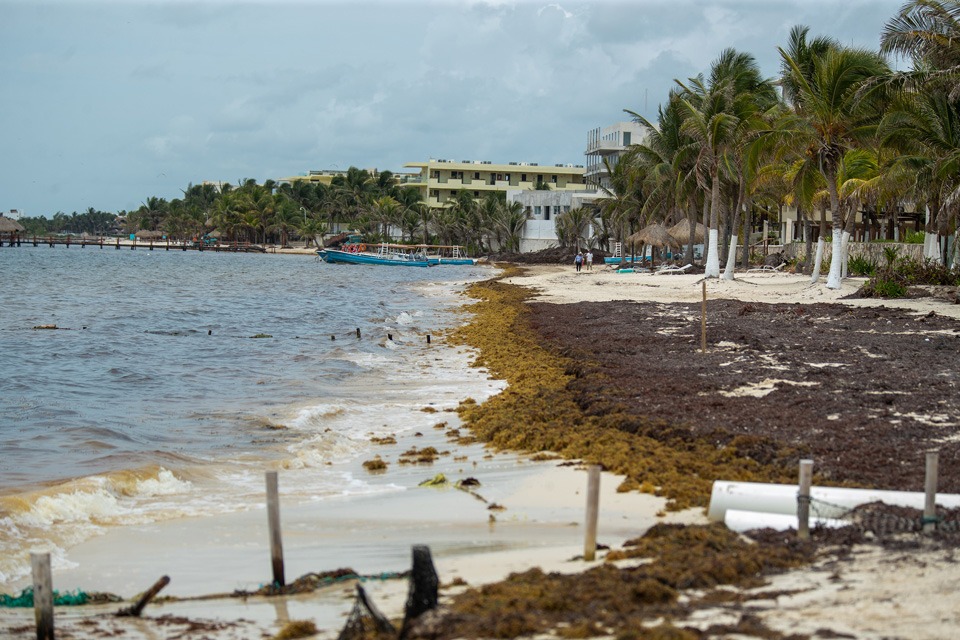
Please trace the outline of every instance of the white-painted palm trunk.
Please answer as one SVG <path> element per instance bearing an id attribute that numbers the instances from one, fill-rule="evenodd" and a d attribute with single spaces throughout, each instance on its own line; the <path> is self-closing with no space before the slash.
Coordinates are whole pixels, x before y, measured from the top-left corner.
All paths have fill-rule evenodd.
<path id="1" fill-rule="evenodd" d="M 722 279 L 735 280 L 734 273 L 736 261 L 737 235 L 732 235 L 731 238 L 729 251 Z"/>
<path id="2" fill-rule="evenodd" d="M 811 277 L 811 283 L 817 283 L 819 280 L 823 256 L 825 243 L 821 235 L 817 241 L 817 246 Z"/>
<path id="3" fill-rule="evenodd" d="M 720 277 L 719 256 L 719 234 L 717 229 L 709 229 L 709 234 L 708 255 L 705 270 L 705 277 Z"/>
<path id="4" fill-rule="evenodd" d="M 842 250 L 841 263 L 841 278 L 845 278 L 848 276 L 849 260 L 849 242 L 851 234 L 845 230 L 844 230 L 841 237 L 841 246 Z"/>
<path id="5" fill-rule="evenodd" d="M 926 254 L 926 259 L 943 264 L 943 258 L 941 250 L 941 237 L 937 234 L 929 234 L 929 245 Z"/>
<path id="6" fill-rule="evenodd" d="M 838 229 L 834 228 L 832 239 L 832 250 L 830 266 L 826 284 L 826 287 L 832 289 L 839 289 L 841 286 L 842 276 L 841 276 L 843 257 L 842 239 L 843 233 Z"/>

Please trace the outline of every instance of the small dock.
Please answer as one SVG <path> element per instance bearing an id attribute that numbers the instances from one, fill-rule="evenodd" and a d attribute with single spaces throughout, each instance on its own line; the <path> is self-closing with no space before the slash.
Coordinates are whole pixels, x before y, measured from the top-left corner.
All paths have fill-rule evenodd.
<path id="1" fill-rule="evenodd" d="M 146 239 L 124 239 L 117 237 L 34 236 L 24 237 L 18 234 L 0 235 L 0 247 L 19 247 L 24 245 L 38 247 L 45 244 L 51 248 L 58 246 L 87 248 L 92 247 L 135 250 L 139 248 L 151 251 L 156 250 L 203 251 L 226 252 L 263 253 L 267 251 L 263 246 L 245 242 L 199 242 Z"/>

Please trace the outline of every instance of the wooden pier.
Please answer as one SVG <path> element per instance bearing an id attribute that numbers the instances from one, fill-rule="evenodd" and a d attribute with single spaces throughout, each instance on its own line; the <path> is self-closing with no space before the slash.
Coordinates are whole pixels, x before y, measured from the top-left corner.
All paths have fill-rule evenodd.
<path id="1" fill-rule="evenodd" d="M 244 242 L 222 242 L 218 240 L 212 243 L 147 239 L 124 239 L 117 237 L 106 237 L 40 236 L 24 237 L 15 233 L 0 235 L 0 247 L 19 247 L 24 245 L 38 247 L 45 244 L 51 248 L 56 246 L 85 248 L 92 247 L 136 250 L 138 248 L 150 250 L 162 250 L 232 252 L 253 252 L 262 253 L 266 251 L 263 246 Z"/>

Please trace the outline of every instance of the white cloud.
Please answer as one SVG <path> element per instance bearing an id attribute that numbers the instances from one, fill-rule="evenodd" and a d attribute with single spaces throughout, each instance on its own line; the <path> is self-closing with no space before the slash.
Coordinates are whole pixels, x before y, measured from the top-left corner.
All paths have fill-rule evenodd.
<path id="1" fill-rule="evenodd" d="M 653 114 L 675 79 L 699 73 L 728 45 L 754 54 L 767 75 L 778 70 L 776 49 L 794 24 L 809 24 L 812 30 L 853 44 L 876 45 L 883 22 L 899 8 L 901 0 L 850 0 L 843 5 L 827 1 L 691 0 L 616 1 L 356 2 L 114 2 L 106 0 L 60 3 L 40 0 L 5 4 L 0 30 L 0 68 L 7 100 L 0 118 L 1 209 L 22 208 L 36 213 L 134 207 L 147 196 L 176 197 L 188 182 L 276 177 L 334 165 L 400 169 L 404 162 L 438 156 L 513 161 L 582 163 L 586 130 L 625 118 L 624 107 Z M 61 177 L 56 191 L 34 187 L 54 170 Z"/>

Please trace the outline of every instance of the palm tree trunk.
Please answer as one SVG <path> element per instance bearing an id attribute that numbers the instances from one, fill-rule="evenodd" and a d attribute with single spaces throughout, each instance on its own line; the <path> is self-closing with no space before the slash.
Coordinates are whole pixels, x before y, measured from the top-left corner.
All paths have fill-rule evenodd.
<path id="1" fill-rule="evenodd" d="M 826 209 L 821 204 L 820 211 L 820 222 L 816 253 L 811 272 L 811 283 L 815 283 L 819 280 L 824 250 L 825 238 L 827 226 L 826 225 Z"/>
<path id="2" fill-rule="evenodd" d="M 826 286 L 831 289 L 839 289 L 841 285 L 842 242 L 843 224 L 842 214 L 840 207 L 839 196 L 836 181 L 836 170 L 831 167 L 824 172 L 827 183 L 828 190 L 830 194 L 833 228 L 831 261 Z"/>
<path id="3" fill-rule="evenodd" d="M 749 197 L 745 199 L 743 217 L 743 227 L 742 232 L 744 241 L 741 265 L 744 269 L 748 269 L 750 265 L 750 259 L 751 255 L 750 244 L 753 221 L 753 199 Z M 767 240 L 764 237 L 764 242 Z"/>
<path id="4" fill-rule="evenodd" d="M 695 208 L 691 207 L 687 213 L 687 217 L 690 228 L 689 236 L 684 257 L 684 264 L 693 264 L 693 248 L 696 238 L 696 231 L 697 221 Z"/>
<path id="5" fill-rule="evenodd" d="M 702 212 L 701 216 L 702 220 L 702 224 L 705 231 L 709 229 L 709 200 L 706 196 L 706 194 L 702 194 L 703 198 L 702 205 Z M 703 264 L 706 265 L 709 253 L 709 238 L 707 235 L 704 239 L 704 248 L 702 258 Z"/>
<path id="6" fill-rule="evenodd" d="M 719 233 L 718 229 L 720 198 L 720 187 L 717 167 L 711 167 L 711 191 L 709 228 L 709 238 L 708 251 L 706 260 L 705 277 L 720 277 L 719 256 Z"/>

